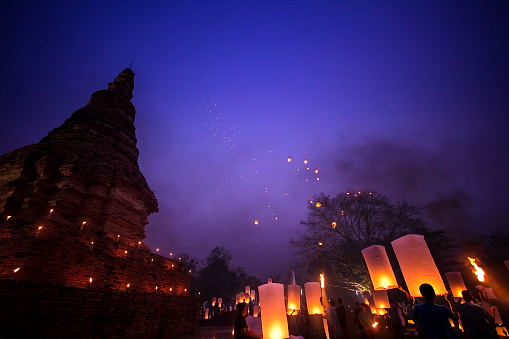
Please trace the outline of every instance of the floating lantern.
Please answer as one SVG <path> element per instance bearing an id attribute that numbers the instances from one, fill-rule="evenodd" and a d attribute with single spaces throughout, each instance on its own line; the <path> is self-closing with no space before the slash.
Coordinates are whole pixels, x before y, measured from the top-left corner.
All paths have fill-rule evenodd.
<path id="1" fill-rule="evenodd" d="M 91 276 L 89 279 L 89 283 L 91 284 L 93 280 Z"/>
<path id="2" fill-rule="evenodd" d="M 258 317 L 260 312 L 260 306 L 253 306 L 253 317 Z"/>
<path id="3" fill-rule="evenodd" d="M 320 240 L 318 243 L 319 246 L 322 246 L 323 244 Z"/>
<path id="4" fill-rule="evenodd" d="M 399 286 L 397 282 L 385 249 L 383 246 L 378 245 L 374 245 L 361 250 L 362 254 L 366 262 L 373 286 L 374 290 L 383 290 L 395 288 Z"/>
<path id="5" fill-rule="evenodd" d="M 290 315 L 297 315 L 297 314 L 300 309 L 300 286 L 295 284 L 290 284 L 292 285 L 288 285 L 288 307 L 287 307 L 289 316 Z"/>
<path id="6" fill-rule="evenodd" d="M 288 159 L 288 163 L 290 163 L 292 159 L 291 158 L 289 155 Z"/>
<path id="7" fill-rule="evenodd" d="M 255 290 L 251 290 L 250 295 L 251 300 L 254 300 L 255 298 Z"/>
<path id="8" fill-rule="evenodd" d="M 8 221 L 12 216 L 11 217 L 10 215 L 6 217 L 6 221 Z"/>
<path id="9" fill-rule="evenodd" d="M 306 170 L 309 170 L 309 167 L 306 167 Z"/>
<path id="10" fill-rule="evenodd" d="M 263 306 L 263 311 L 261 319 L 262 325 L 263 338 L 270 339 L 278 339 L 289 338 L 289 332 L 285 305 L 284 292 L 284 284 L 273 283 L 271 284 L 265 284 L 258 287 L 260 301 Z"/>
<path id="11" fill-rule="evenodd" d="M 157 255 L 159 252 L 159 248 L 156 248 Z"/>
<path id="12" fill-rule="evenodd" d="M 36 232 L 36 236 L 37 238 L 39 234 L 41 229 L 43 228 L 43 226 L 39 226 Z"/>
<path id="13" fill-rule="evenodd" d="M 19 267 L 15 269 L 14 268 L 13 272 L 16 273 L 22 268 L 20 267 Z"/>
<path id="14" fill-rule="evenodd" d="M 320 180 L 318 176 L 316 179 L 318 182 Z"/>
<path id="15" fill-rule="evenodd" d="M 336 228 L 337 224 L 335 221 L 333 222 L 332 222 L 331 226 L 332 224 L 332 228 Z"/>
<path id="16" fill-rule="evenodd" d="M 219 307 L 223 306 L 222 305 L 222 298 L 217 298 L 217 302 Z M 200 292 L 199 293 L 200 295 Z"/>
<path id="17" fill-rule="evenodd" d="M 216 297 L 214 297 L 213 296 L 211 305 L 214 306 L 215 306 L 216 302 Z"/>
<path id="18" fill-rule="evenodd" d="M 85 221 L 83 221 L 81 227 L 80 225 L 80 230 L 83 230 L 85 225 L 87 222 Z"/>
<path id="19" fill-rule="evenodd" d="M 416 297 L 422 297 L 418 287 L 425 282 L 432 285 L 437 295 L 446 294 L 446 289 L 435 263 L 423 236 L 421 235 L 410 234 L 399 238 L 391 242 L 392 246 L 394 250 L 409 291 L 410 295 Z"/>
<path id="20" fill-rule="evenodd" d="M 304 159 L 304 164 L 307 164 L 308 160 L 307 162 L 307 159 Z"/>
<path id="21" fill-rule="evenodd" d="M 258 225 L 258 221 L 259 220 L 255 219 L 254 224 L 257 225 Z"/>
<path id="22" fill-rule="evenodd" d="M 374 290 L 372 291 L 373 301 L 374 305 L 376 309 L 381 309 L 390 308 L 389 302 L 388 295 L 386 290 Z"/>
<path id="23" fill-rule="evenodd" d="M 130 285 L 129 282 L 126 286 L 128 290 L 130 286 Z"/>
<path id="24" fill-rule="evenodd" d="M 251 290 L 250 287 L 251 286 L 245 286 L 245 293 L 249 295 Z"/>
<path id="25" fill-rule="evenodd" d="M 316 202 L 315 206 L 318 208 L 321 207 L 321 203 L 320 202 Z"/>
<path id="26" fill-rule="evenodd" d="M 117 235 L 117 241 L 119 241 L 120 235 Z"/>
<path id="27" fill-rule="evenodd" d="M 318 169 L 316 167 L 315 169 L 315 173 L 318 173 Z"/>
<path id="28" fill-rule="evenodd" d="M 306 300 L 309 314 L 323 314 L 323 307 L 320 302 L 321 292 L 320 283 L 316 282 L 308 282 L 304 284 Z"/>
<path id="29" fill-rule="evenodd" d="M 473 272 L 477 277 L 480 282 L 483 282 L 484 280 L 484 276 L 485 274 L 482 268 L 480 268 L 476 263 L 474 258 L 468 257 L 469 260 L 472 266 L 474 266 L 474 268 Z"/>
<path id="30" fill-rule="evenodd" d="M 141 245 L 141 241 L 139 241 L 138 243 L 138 247 L 139 249 Z"/>
<path id="31" fill-rule="evenodd" d="M 94 242 L 92 241 L 90 245 L 90 250 L 94 249 L 93 248 L 93 246 Z"/>
<path id="32" fill-rule="evenodd" d="M 50 208 L 49 213 L 47 218 L 50 219 L 52 215 L 53 209 L 51 209 Z"/>
<path id="33" fill-rule="evenodd" d="M 461 273 L 459 272 L 453 271 L 455 272 L 449 272 L 445 273 L 446 278 L 449 284 L 453 297 L 458 298 L 462 297 L 462 293 L 461 292 L 466 289 Z"/>

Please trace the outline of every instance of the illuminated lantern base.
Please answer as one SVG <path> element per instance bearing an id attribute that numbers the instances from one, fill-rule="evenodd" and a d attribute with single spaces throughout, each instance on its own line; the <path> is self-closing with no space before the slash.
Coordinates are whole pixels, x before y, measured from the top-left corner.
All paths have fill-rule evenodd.
<path id="1" fill-rule="evenodd" d="M 372 282 L 374 290 L 385 290 L 394 288 L 398 288 L 398 285 L 385 249 L 385 247 L 378 245 L 373 245 L 361 251 L 365 260 Z"/>
<path id="2" fill-rule="evenodd" d="M 466 289 L 462 276 L 460 272 L 446 272 L 445 275 L 450 287 L 453 297 L 458 298 L 462 297 L 462 293 L 461 292 Z"/>
<path id="3" fill-rule="evenodd" d="M 323 306 L 320 302 L 321 292 L 320 283 L 316 282 L 308 282 L 304 284 L 306 300 L 307 304 L 308 312 L 310 315 L 314 314 L 318 314 L 322 315 L 324 312 Z"/>

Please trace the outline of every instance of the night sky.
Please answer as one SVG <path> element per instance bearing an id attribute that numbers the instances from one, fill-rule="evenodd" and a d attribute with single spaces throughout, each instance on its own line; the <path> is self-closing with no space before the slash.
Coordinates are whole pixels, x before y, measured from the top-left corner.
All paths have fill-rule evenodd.
<path id="1" fill-rule="evenodd" d="M 172 252 L 187 252 L 203 260 L 215 246 L 224 246 L 233 253 L 233 263 L 264 280 L 270 274 L 286 274 L 294 254 L 288 243 L 302 227 L 298 223 L 306 218 L 308 201 L 319 192 L 333 195 L 348 190 L 374 189 L 396 202 L 403 199 L 422 207 L 429 227 L 445 229 L 451 237 L 461 241 L 506 230 L 509 223 L 509 136 L 509 1 L 189 1 L 11 1 L 0 5 L 0 69 L 0 154 L 37 142 L 87 102 L 93 92 L 104 89 L 130 62 L 136 75 L 133 102 L 137 110 L 135 124 L 140 154 L 138 163 L 159 202 L 159 212 L 148 219 L 146 244 L 167 256 Z"/>

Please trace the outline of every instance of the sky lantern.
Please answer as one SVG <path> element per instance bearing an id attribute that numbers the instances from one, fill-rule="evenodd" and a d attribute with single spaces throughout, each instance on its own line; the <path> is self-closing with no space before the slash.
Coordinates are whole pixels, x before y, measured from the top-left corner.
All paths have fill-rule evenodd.
<path id="1" fill-rule="evenodd" d="M 221 298 L 217 298 L 217 302 L 219 307 L 223 306 L 222 305 L 222 298 L 220 297 Z"/>
<path id="2" fill-rule="evenodd" d="M 262 309 L 262 315 L 261 320 L 262 326 L 263 338 L 268 339 L 279 339 L 288 338 L 289 334 L 284 295 L 284 284 L 272 283 L 270 284 L 265 284 L 258 287 L 259 296 Z"/>
<path id="3" fill-rule="evenodd" d="M 479 267 L 473 258 L 469 257 L 468 258 L 471 264 L 474 268 L 473 272 L 477 277 L 480 282 L 484 282 L 484 276 L 485 274 L 482 268 Z"/>
<path id="4" fill-rule="evenodd" d="M 309 315 L 310 314 L 323 314 L 324 311 L 320 301 L 321 293 L 320 283 L 316 282 L 308 282 L 304 284 L 306 300 Z"/>
<path id="5" fill-rule="evenodd" d="M 423 236 L 414 234 L 410 234 L 399 238 L 391 242 L 397 258 L 409 292 L 411 296 L 418 297 L 422 296 L 419 290 L 419 286 L 424 283 L 432 285 L 437 295 L 441 295 L 446 293 L 446 288 Z"/>
<path id="6" fill-rule="evenodd" d="M 216 302 L 216 297 L 213 297 L 212 300 L 211 305 L 214 306 L 215 306 Z"/>
<path id="7" fill-rule="evenodd" d="M 255 290 L 251 290 L 250 296 L 251 300 L 254 300 L 255 298 L 256 293 Z"/>
<path id="8" fill-rule="evenodd" d="M 291 160 L 291 156 L 289 156 L 288 159 L 288 163 L 290 163 L 292 159 Z"/>
<path id="9" fill-rule="evenodd" d="M 388 295 L 386 290 L 373 290 L 372 292 L 373 300 L 376 310 L 381 309 L 390 308 Z"/>
<path id="10" fill-rule="evenodd" d="M 462 293 L 462 291 L 467 289 L 464 283 L 461 273 L 456 271 L 452 271 L 454 272 L 449 272 L 445 273 L 446 278 L 449 284 L 453 297 L 458 298 L 462 297 L 461 291 Z"/>
<path id="11" fill-rule="evenodd" d="M 315 206 L 318 208 L 321 207 L 321 203 L 320 202 L 316 202 Z"/>
<path id="12" fill-rule="evenodd" d="M 335 221 L 333 222 L 332 222 L 331 226 L 332 224 L 332 228 L 336 228 L 337 224 Z"/>
<path id="13" fill-rule="evenodd" d="M 364 257 L 370 275 L 374 290 L 385 290 L 399 287 L 398 285 L 384 246 L 378 245 L 373 245 L 366 248 L 361 251 Z"/>
<path id="14" fill-rule="evenodd" d="M 292 284 L 288 285 L 288 308 L 287 306 L 288 311 L 287 311 L 289 315 L 297 315 L 299 310 L 300 310 L 300 286 L 295 284 Z"/>
<path id="15" fill-rule="evenodd" d="M 307 159 L 304 159 L 304 164 L 307 164 L 308 160 L 307 162 Z"/>
<path id="16" fill-rule="evenodd" d="M 318 173 L 318 168 L 315 168 L 315 173 Z"/>
<path id="17" fill-rule="evenodd" d="M 255 219 L 254 222 L 255 225 L 258 225 L 259 221 L 258 223 L 258 219 Z"/>

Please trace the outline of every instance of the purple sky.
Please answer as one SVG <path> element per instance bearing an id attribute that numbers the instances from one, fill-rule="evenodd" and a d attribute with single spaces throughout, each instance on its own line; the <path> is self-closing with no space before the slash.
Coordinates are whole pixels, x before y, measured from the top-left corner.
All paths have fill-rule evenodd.
<path id="1" fill-rule="evenodd" d="M 299 222 L 307 217 L 306 202 L 319 191 L 334 195 L 345 190 L 375 189 L 396 201 L 403 199 L 424 206 L 432 228 L 446 228 L 451 236 L 470 238 L 497 230 L 505 231 L 509 223 L 508 203 L 509 147 L 509 1 L 463 1 L 188 1 L 116 2 L 14 1 L 2 5 L 0 13 L 1 45 L 0 70 L 1 115 L 0 154 L 36 142 L 85 104 L 93 92 L 104 88 L 133 60 L 132 70 L 136 73 L 134 96 L 140 168 L 158 198 L 160 212 L 150 217 L 145 241 L 154 250 L 159 246 L 163 255 L 182 250 L 203 259 L 215 245 L 224 246 L 233 253 L 233 263 L 264 280 L 271 273 L 286 274 L 293 255 L 287 241 L 301 229 Z M 308 159 L 309 172 L 302 160 Z"/>

